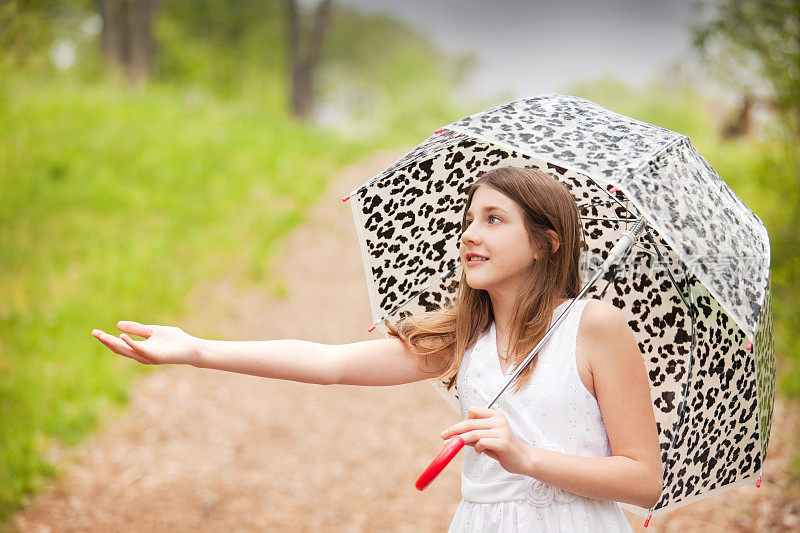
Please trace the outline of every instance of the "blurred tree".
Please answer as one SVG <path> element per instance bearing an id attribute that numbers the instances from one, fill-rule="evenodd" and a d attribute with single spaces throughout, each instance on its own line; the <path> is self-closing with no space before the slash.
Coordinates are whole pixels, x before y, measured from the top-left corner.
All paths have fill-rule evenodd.
<path id="1" fill-rule="evenodd" d="M 726 129 L 729 136 L 747 133 L 750 107 L 755 103 L 760 103 L 776 111 L 791 136 L 796 139 L 800 136 L 800 2 L 796 0 L 699 0 L 697 6 L 701 13 L 701 25 L 694 28 L 695 36 L 694 43 L 704 58 L 715 64 L 723 78 L 741 88 L 743 102 L 739 114 Z M 769 94 L 763 94 L 764 88 L 759 86 L 759 78 L 765 80 Z"/>
<path id="2" fill-rule="evenodd" d="M 305 40 L 301 36 L 303 23 L 295 0 L 287 0 L 288 16 L 288 52 L 290 75 L 291 109 L 294 115 L 303 120 L 307 120 L 310 116 L 313 109 L 314 100 L 313 83 L 314 73 L 319 61 L 325 34 L 331 22 L 333 4 L 332 0 L 322 0 L 317 7 L 312 20 L 310 30 Z"/>
<path id="3" fill-rule="evenodd" d="M 155 42 L 153 30 L 153 21 L 160 0 L 98 0 L 97 7 L 102 21 L 101 46 L 106 62 L 114 68 L 124 68 L 133 86 L 141 86 L 151 74 L 155 51 Z"/>
<path id="4" fill-rule="evenodd" d="M 727 139 L 746 136 L 750 133 L 752 124 L 752 110 L 757 100 L 750 91 L 746 90 L 739 108 L 737 116 L 728 122 L 722 131 L 722 136 Z"/>
<path id="5" fill-rule="evenodd" d="M 11 72 L 15 70 L 32 66 L 38 68 L 50 64 L 49 50 L 55 38 L 62 37 L 72 38 L 68 31 L 64 31 L 64 27 L 75 23 L 75 19 L 86 15 L 87 0 L 0 0 L 0 72 Z"/>

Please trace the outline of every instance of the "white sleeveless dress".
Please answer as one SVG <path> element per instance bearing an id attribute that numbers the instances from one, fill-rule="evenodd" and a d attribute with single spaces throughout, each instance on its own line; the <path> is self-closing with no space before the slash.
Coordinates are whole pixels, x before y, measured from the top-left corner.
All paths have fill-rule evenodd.
<path id="1" fill-rule="evenodd" d="M 449 533 L 476 532 L 632 532 L 625 516 L 617 502 L 586 498 L 543 483 L 532 477 L 506 472 L 497 461 L 484 454 L 477 454 L 472 446 L 465 446 L 461 489 L 462 497 L 450 526 Z M 597 401 L 585 388 L 579 377 L 575 356 L 578 325 L 583 309 L 590 299 L 576 301 L 540 352 L 529 382 L 516 395 L 512 395 L 513 383 L 491 408 L 503 411 L 516 437 L 527 444 L 572 455 L 599 457 L 612 455 L 610 446 Z M 504 376 L 498 358 L 494 321 L 489 330 L 465 353 L 457 377 L 461 418 L 465 418 L 471 405 L 485 407 L 514 371 L 511 367 Z M 557 307 L 553 316 L 553 322 L 569 304 L 570 299 Z"/>

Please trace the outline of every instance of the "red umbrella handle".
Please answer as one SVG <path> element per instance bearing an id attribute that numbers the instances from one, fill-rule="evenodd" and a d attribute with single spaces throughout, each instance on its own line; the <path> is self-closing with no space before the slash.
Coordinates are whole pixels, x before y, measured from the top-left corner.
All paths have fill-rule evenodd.
<path id="1" fill-rule="evenodd" d="M 418 490 L 423 491 L 436 477 L 460 450 L 465 444 L 464 440 L 459 435 L 450 440 L 417 480 L 415 485 Z"/>

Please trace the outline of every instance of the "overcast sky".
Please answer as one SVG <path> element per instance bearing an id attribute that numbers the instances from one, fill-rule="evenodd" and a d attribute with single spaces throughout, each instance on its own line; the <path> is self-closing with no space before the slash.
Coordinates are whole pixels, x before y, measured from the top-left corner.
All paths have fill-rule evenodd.
<path id="1" fill-rule="evenodd" d="M 452 52 L 474 52 L 479 60 L 469 89 L 475 95 L 489 98 L 507 90 L 513 98 L 562 92 L 569 81 L 595 78 L 606 75 L 615 76 L 634 86 L 640 86 L 655 74 L 664 72 L 670 64 L 689 54 L 691 40 L 690 29 L 694 0 L 438 0 L 336 0 L 341 4 L 354 6 L 365 12 L 381 12 L 403 20 L 430 37 L 439 48 Z M 306 0 L 303 4 L 315 4 L 315 0 Z"/>

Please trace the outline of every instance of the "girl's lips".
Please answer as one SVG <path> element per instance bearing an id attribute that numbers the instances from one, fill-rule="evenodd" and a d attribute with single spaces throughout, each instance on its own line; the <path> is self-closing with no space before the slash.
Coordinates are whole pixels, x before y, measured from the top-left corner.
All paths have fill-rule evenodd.
<path id="1" fill-rule="evenodd" d="M 467 266 L 472 267 L 488 262 L 488 259 L 484 260 L 475 259 L 471 259 L 466 262 Z"/>

